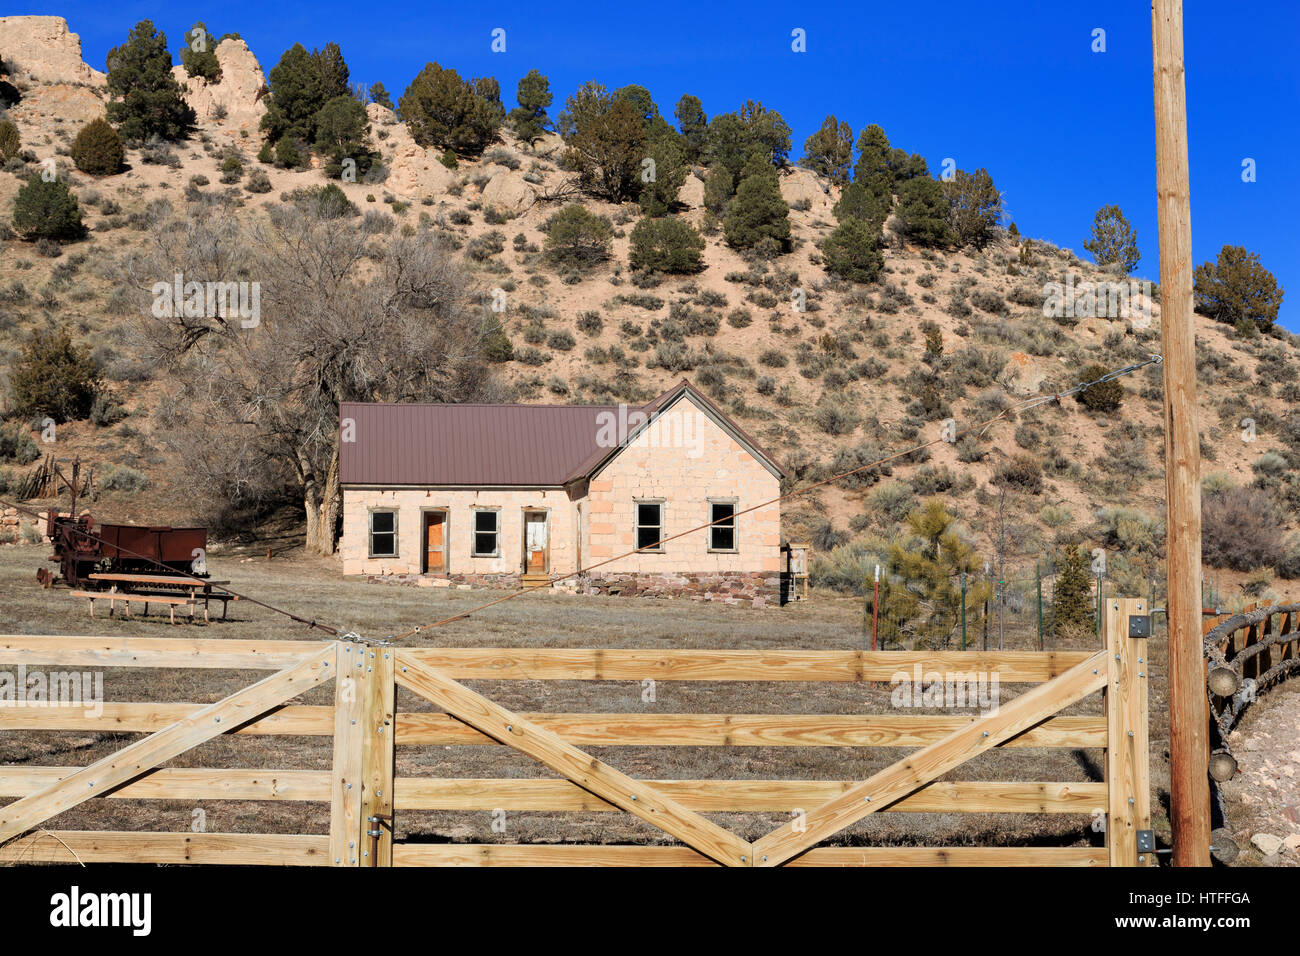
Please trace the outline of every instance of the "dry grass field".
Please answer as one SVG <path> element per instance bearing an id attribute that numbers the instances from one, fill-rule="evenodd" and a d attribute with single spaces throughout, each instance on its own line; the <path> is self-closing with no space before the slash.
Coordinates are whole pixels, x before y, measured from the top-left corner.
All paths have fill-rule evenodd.
<path id="1" fill-rule="evenodd" d="M 852 599 L 815 591 L 810 601 L 779 609 L 761 610 L 658 599 L 581 597 L 557 593 L 526 595 L 409 640 L 409 646 L 488 647 L 855 649 L 861 646 L 861 604 Z M 888 686 L 822 683 L 658 682 L 653 703 L 644 701 L 639 681 L 474 681 L 470 687 L 515 710 L 590 713 L 747 713 L 894 714 Z M 211 555 L 214 575 L 247 594 L 375 639 L 468 610 L 504 592 L 386 586 L 342 579 L 327 562 L 292 556 L 269 561 L 225 551 Z M 0 632 L 310 640 L 306 628 L 249 603 L 233 603 L 229 621 L 172 626 L 155 608 L 148 619 L 88 618 L 86 603 L 61 590 L 42 591 L 33 570 L 48 554 L 43 547 L 0 548 Z M 904 755 L 900 748 L 774 747 L 592 747 L 590 751 L 631 776 L 653 779 L 861 780 Z M 208 832 L 326 833 L 328 804 L 291 801 L 147 801 L 113 799 L 90 802 L 48 822 L 48 828 L 188 831 L 200 808 Z M 1101 844 L 1086 814 L 953 814 L 877 813 L 838 836 L 840 842 L 894 845 L 1081 846 Z M 504 833 L 494 832 L 488 812 L 398 812 L 398 841 L 662 843 L 669 838 L 628 814 L 511 812 Z M 326 770 L 330 759 L 329 737 L 227 736 L 190 751 L 167 766 Z M 1099 750 L 1008 748 L 979 757 L 948 776 L 954 781 L 1102 781 L 1103 755 Z M 115 668 L 104 671 L 107 701 L 214 701 L 265 675 L 260 672 Z M 548 777 L 551 773 L 522 755 L 491 746 L 397 747 L 397 777 Z M 123 733 L 10 732 L 0 736 L 0 764 L 36 766 L 84 766 L 139 737 Z M 1151 704 L 1153 806 L 1158 834 L 1167 837 L 1163 672 L 1157 664 Z M 780 824 L 785 813 L 710 815 L 720 824 L 751 840 Z M 430 710 L 429 705 L 398 688 L 398 711 Z M 1099 714 L 1101 700 L 1095 695 L 1063 713 Z M 304 703 L 331 703 L 328 686 L 302 697 Z M 1003 684 L 1003 702 L 1028 685 Z M 1157 662 L 1164 657 L 1159 633 L 1150 651 Z"/>

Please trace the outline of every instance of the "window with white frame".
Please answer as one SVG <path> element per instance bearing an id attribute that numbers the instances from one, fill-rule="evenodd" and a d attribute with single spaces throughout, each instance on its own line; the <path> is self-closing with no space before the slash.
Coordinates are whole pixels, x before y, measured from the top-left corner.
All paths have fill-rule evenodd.
<path id="1" fill-rule="evenodd" d="M 662 552 L 664 503 L 654 501 L 638 501 L 634 503 L 635 513 L 635 539 L 637 550 L 644 550 L 654 552 Z"/>
<path id="2" fill-rule="evenodd" d="M 495 510 L 474 510 L 473 545 L 472 556 L 477 557 L 496 557 L 500 555 L 500 510 Z"/>
<path id="3" fill-rule="evenodd" d="M 709 501 L 709 551 L 733 552 L 738 550 L 736 531 L 736 503 L 732 501 Z"/>
<path id="4" fill-rule="evenodd" d="M 396 557 L 398 553 L 397 548 L 397 512 L 392 510 L 374 510 L 369 513 L 369 557 Z"/>

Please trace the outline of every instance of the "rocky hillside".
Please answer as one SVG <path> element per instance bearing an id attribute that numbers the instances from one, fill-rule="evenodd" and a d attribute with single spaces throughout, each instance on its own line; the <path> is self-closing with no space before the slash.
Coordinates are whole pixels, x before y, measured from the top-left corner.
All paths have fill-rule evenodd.
<path id="1" fill-rule="evenodd" d="M 687 176 L 674 214 L 705 230 L 704 270 L 693 277 L 633 283 L 627 239 L 641 209 L 582 198 L 588 209 L 609 217 L 615 229 L 612 258 L 593 272 L 570 275 L 541 256 L 543 225 L 574 186 L 558 162 L 564 144 L 552 133 L 530 148 L 505 133 L 481 158 L 446 168 L 438 151 L 422 149 L 389 109 L 368 105 L 370 143 L 382 154 L 383 181 L 339 184 L 357 208 L 390 214 L 401 229 L 428 225 L 444 238 L 483 288 L 509 291 L 504 324 L 516 357 L 497 368 L 520 402 L 641 402 L 687 374 L 790 468 L 793 488 L 937 436 L 942 420 L 952 417 L 959 428 L 988 419 L 1015 402 L 1071 386 L 1090 364 L 1114 368 L 1143 360 L 1161 347 L 1159 302 L 1139 299 L 1128 318 L 1045 319 L 1044 290 L 1051 283 L 1115 280 L 1068 249 L 1011 234 L 980 252 L 940 253 L 908 247 L 886 228 L 885 269 L 879 284 L 854 285 L 827 275 L 818 246 L 835 227 L 837 188 L 805 168 L 782 168 L 779 189 L 789 205 L 794 249 L 768 263 L 749 260 L 707 231 L 702 167 Z M 161 386 L 130 348 L 131 308 L 110 267 L 124 251 L 143 242 L 146 204 L 164 198 L 179 210 L 198 192 L 230 194 L 252 218 L 294 189 L 327 183 L 322 170 L 294 171 L 256 163 L 265 76 L 243 40 L 225 39 L 216 50 L 222 78 L 214 84 L 176 72 L 199 119 L 193 138 L 169 148 L 128 151 L 126 172 L 96 179 L 77 172 L 67 156 L 81 125 L 104 114 L 105 76 L 83 63 L 77 38 L 55 17 L 0 17 L 0 50 L 21 99 L 8 110 L 28 153 L 0 173 L 0 209 L 10 210 L 19 187 L 43 159 L 54 158 L 81 202 L 90 233 L 52 259 L 9 233 L 0 246 L 0 368 L 8 368 L 32 329 L 62 324 L 95 349 L 114 399 L 126 412 L 61 426 L 54 454 L 93 462 L 101 482 L 97 515 L 138 520 L 197 521 L 201 507 L 186 487 L 184 462 L 168 458 L 155 419 Z M 1092 412 L 1072 398 L 998 421 L 979 437 L 945 445 L 873 476 L 812 492 L 785 507 L 787 537 L 813 540 L 822 553 L 856 540 L 860 551 L 896 534 L 902 517 L 922 497 L 943 495 L 982 554 L 1002 548 L 1009 567 L 1030 566 L 1064 539 L 1111 550 L 1135 582 L 1158 567 L 1163 500 L 1161 373 L 1150 367 L 1123 380 L 1124 400 L 1116 412 Z M 1300 452 L 1300 353 L 1289 335 L 1240 337 L 1233 328 L 1198 317 L 1204 470 L 1215 489 L 1260 483 L 1295 529 L 1300 494 L 1293 467 Z M 245 181 L 222 183 L 221 159 L 232 149 L 269 178 L 269 192 L 249 192 Z M 1254 575 L 1223 570 L 1228 585 L 1287 591 L 1271 569 Z M 10 486 L 31 468 L 0 464 Z M 1257 428 L 1242 440 L 1247 417 Z"/>

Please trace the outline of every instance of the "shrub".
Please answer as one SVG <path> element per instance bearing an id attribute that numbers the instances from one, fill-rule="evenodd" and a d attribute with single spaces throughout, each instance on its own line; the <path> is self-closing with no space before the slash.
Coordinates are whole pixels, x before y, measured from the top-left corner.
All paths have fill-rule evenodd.
<path id="1" fill-rule="evenodd" d="M 1110 381 L 1089 386 L 1076 395 L 1077 401 L 1092 411 L 1112 411 L 1119 408 L 1124 396 L 1124 386 L 1117 378 Z M 1108 373 L 1108 369 L 1101 365 L 1095 364 L 1085 368 L 1078 378 L 1079 383 L 1094 381 Z"/>
<path id="2" fill-rule="evenodd" d="M 116 465 L 109 468 L 100 481 L 100 487 L 105 490 L 135 493 L 144 490 L 149 484 L 149 480 L 146 475 L 135 469 L 125 465 Z"/>
<path id="3" fill-rule="evenodd" d="M 482 353 L 487 360 L 494 363 L 502 363 L 514 359 L 514 352 L 512 344 L 498 320 L 493 315 L 490 327 L 485 331 L 481 344 Z"/>
<path id="4" fill-rule="evenodd" d="M 65 183 L 58 180 L 46 181 L 38 174 L 34 174 L 25 185 L 20 188 L 15 200 L 13 218 L 14 228 L 28 239 L 45 238 L 55 240 L 79 238 L 84 232 L 81 213 L 77 200 Z"/>
<path id="5" fill-rule="evenodd" d="M 704 240 L 688 222 L 670 218 L 655 219 L 645 217 L 631 230 L 629 260 L 633 268 L 676 274 L 698 273 L 703 267 L 702 253 L 705 245 Z"/>
<path id="6" fill-rule="evenodd" d="M 1034 495 L 1041 494 L 1043 478 L 1042 468 L 1037 458 L 1026 454 L 1019 454 L 998 466 L 990 480 L 992 484 L 1006 486 Z"/>
<path id="7" fill-rule="evenodd" d="M 1258 568 L 1275 566 L 1285 557 L 1286 545 L 1276 504 L 1268 493 L 1258 488 L 1238 487 L 1205 496 L 1202 508 L 1202 558 L 1207 565 L 1245 572 Z"/>
<path id="8" fill-rule="evenodd" d="M 843 435 L 852 432 L 858 425 L 859 417 L 852 407 L 847 403 L 833 399 L 824 402 L 813 411 L 813 418 L 820 429 L 830 435 Z"/>
<path id="9" fill-rule="evenodd" d="M 12 410 L 20 416 L 40 417 L 48 416 L 59 422 L 86 417 L 92 407 L 100 382 L 100 373 L 86 345 L 74 345 L 68 332 L 47 329 L 36 332 L 22 350 L 11 376 Z"/>
<path id="10" fill-rule="evenodd" d="M 593 311 L 585 311 L 578 316 L 577 323 L 577 327 L 580 332 L 592 337 L 598 336 L 601 332 L 603 328 L 603 320 L 599 312 Z"/>
<path id="11" fill-rule="evenodd" d="M 758 358 L 759 363 L 767 367 L 774 368 L 782 368 L 788 366 L 788 358 L 786 354 L 778 350 L 769 348 L 763 351 Z"/>
<path id="12" fill-rule="evenodd" d="M 553 263 L 580 268 L 588 268 L 608 258 L 613 231 L 609 220 L 588 211 L 582 204 L 572 203 L 552 216 L 546 222 L 546 254 Z"/>
<path id="13" fill-rule="evenodd" d="M 21 137 L 15 124 L 7 118 L 0 122 L 0 162 L 4 162 L 17 157 L 21 151 Z"/>
<path id="14" fill-rule="evenodd" d="M 547 345 L 551 348 L 558 351 L 570 351 L 576 343 L 574 336 L 566 330 L 560 330 L 551 333 L 547 339 Z"/>
<path id="15" fill-rule="evenodd" d="M 70 149 L 70 155 L 78 169 L 92 175 L 111 175 L 121 171 L 124 159 L 124 150 L 118 133 L 105 119 L 98 118 L 83 126 L 74 139 Z"/>
<path id="16" fill-rule="evenodd" d="M 254 194 L 263 194 L 271 191 L 272 185 L 269 177 L 265 170 L 259 168 L 253 170 L 249 175 L 244 185 L 245 190 Z"/>
<path id="17" fill-rule="evenodd" d="M 20 465 L 26 465 L 40 458 L 40 451 L 36 443 L 27 432 L 15 422 L 0 428 L 0 460 L 13 461 Z"/>

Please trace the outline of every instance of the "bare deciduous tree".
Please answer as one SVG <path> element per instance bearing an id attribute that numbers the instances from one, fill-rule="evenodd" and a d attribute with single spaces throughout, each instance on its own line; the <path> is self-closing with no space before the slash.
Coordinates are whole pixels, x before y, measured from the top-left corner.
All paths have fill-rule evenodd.
<path id="1" fill-rule="evenodd" d="M 158 214 L 146 252 L 123 261 L 124 274 L 140 299 L 139 341 L 143 352 L 166 369 L 170 394 L 159 416 L 168 439 L 203 492 L 236 508 L 292 490 L 305 507 L 307 549 L 333 554 L 340 501 L 338 458 L 340 401 L 491 401 L 499 395 L 483 353 L 484 339 L 499 327 L 461 269 L 426 230 L 411 236 L 386 234 L 374 217 L 359 218 L 340 204 L 309 198 L 290 203 L 246 223 L 247 212 L 220 205 L 183 217 Z M 242 312 L 207 292 L 207 283 L 256 283 L 257 296 L 247 293 Z M 163 288 L 179 281 L 185 301 L 161 301 L 176 298 Z"/>

